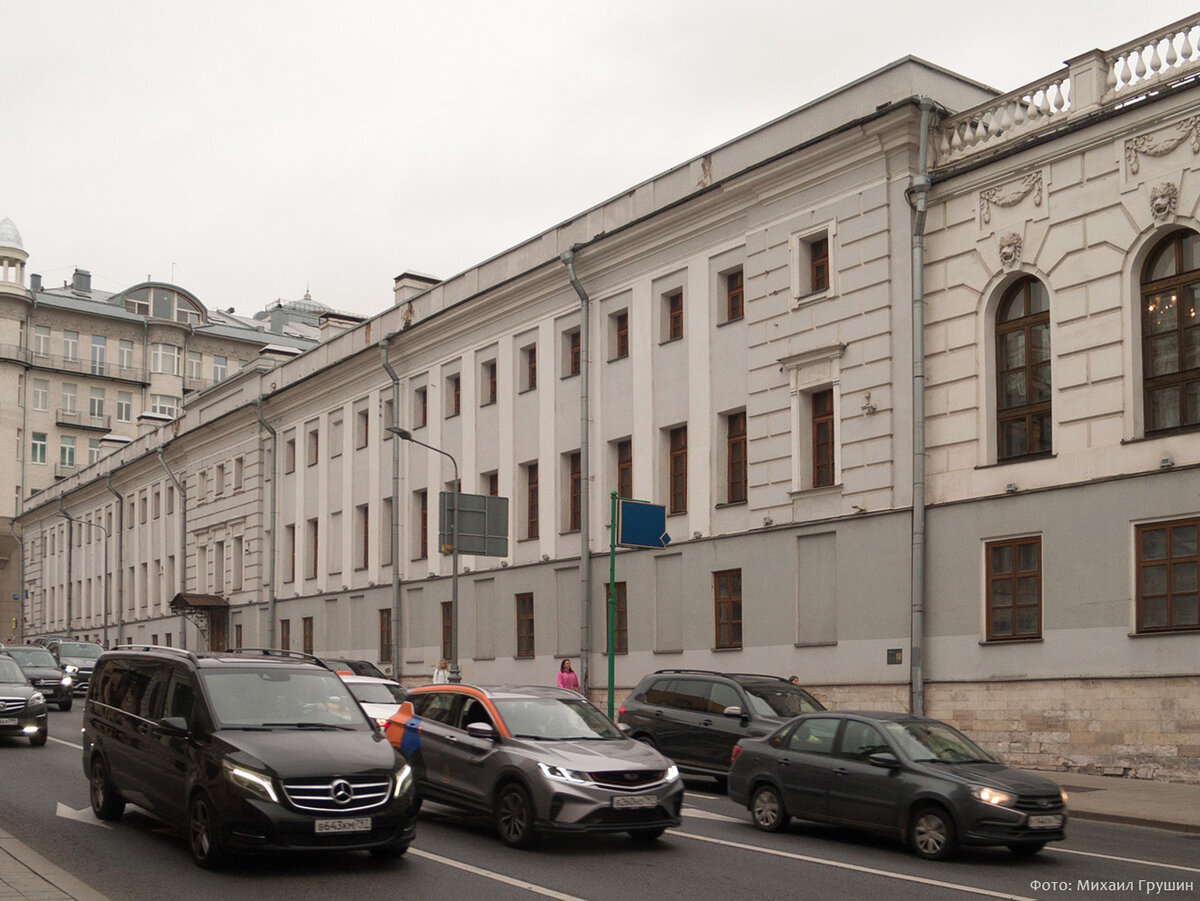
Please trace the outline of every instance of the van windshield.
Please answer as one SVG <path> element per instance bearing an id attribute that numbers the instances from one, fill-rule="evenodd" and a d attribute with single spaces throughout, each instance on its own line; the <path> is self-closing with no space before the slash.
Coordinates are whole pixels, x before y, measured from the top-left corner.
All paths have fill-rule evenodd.
<path id="1" fill-rule="evenodd" d="M 93 660 L 97 659 L 103 650 L 99 645 L 89 643 L 67 642 L 63 642 L 59 647 L 59 656 L 75 659 Z"/>
<path id="2" fill-rule="evenodd" d="M 346 686 L 337 676 L 322 668 L 296 668 L 270 665 L 266 666 L 222 669 L 218 671 L 201 671 L 200 677 L 220 728 L 313 728 L 350 729 L 368 731 L 372 728 Z"/>

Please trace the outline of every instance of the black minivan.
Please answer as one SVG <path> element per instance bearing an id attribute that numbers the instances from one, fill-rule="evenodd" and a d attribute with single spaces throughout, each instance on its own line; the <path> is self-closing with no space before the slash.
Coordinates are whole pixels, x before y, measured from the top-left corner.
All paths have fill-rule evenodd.
<path id="1" fill-rule="evenodd" d="M 160 647 L 126 647 L 103 654 L 97 661 L 85 700 L 82 760 L 94 813 L 102 820 L 119 819 L 127 801 L 140 805 L 168 822 L 186 828 L 193 860 L 205 869 L 223 865 L 231 854 L 284 850 L 368 850 L 376 856 L 395 857 L 404 853 L 415 836 L 415 791 L 411 768 L 363 712 L 341 679 L 314 658 L 288 651 L 195 652 Z"/>

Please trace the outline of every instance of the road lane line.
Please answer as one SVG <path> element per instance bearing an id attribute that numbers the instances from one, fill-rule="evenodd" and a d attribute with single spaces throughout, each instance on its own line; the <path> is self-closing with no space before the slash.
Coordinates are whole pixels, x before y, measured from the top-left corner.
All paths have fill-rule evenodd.
<path id="1" fill-rule="evenodd" d="M 687 817 L 719 821 L 724 822 L 748 824 L 749 820 L 745 818 L 738 818 L 704 810 L 700 808 L 684 807 L 682 810 L 682 814 Z"/>
<path id="2" fill-rule="evenodd" d="M 1006 899 L 1010 901 L 1037 901 L 1037 899 L 1003 892 L 994 891 L 972 886 L 947 882 L 804 855 L 736 842 L 729 841 L 676 830 L 672 830 L 669 835 L 688 838 L 704 842 L 832 867 L 873 875 L 991 897 Z"/>
<path id="3" fill-rule="evenodd" d="M 48 740 L 81 751 L 83 750 L 82 745 L 75 744 L 49 735 Z"/>
<path id="4" fill-rule="evenodd" d="M 410 847 L 409 854 L 515 887 L 558 901 L 584 901 L 584 899 L 563 893 L 522 880 L 470 865 L 462 862 L 423 851 Z"/>
<path id="5" fill-rule="evenodd" d="M 1200 873 L 1200 868 L 1192 867 L 1176 864 L 1164 863 L 1142 859 L 1138 859 L 1058 847 L 1052 847 L 1045 850 L 1061 853 L 1092 857 L 1127 863 L 1139 864 L 1169 869 L 1181 870 L 1187 872 Z"/>

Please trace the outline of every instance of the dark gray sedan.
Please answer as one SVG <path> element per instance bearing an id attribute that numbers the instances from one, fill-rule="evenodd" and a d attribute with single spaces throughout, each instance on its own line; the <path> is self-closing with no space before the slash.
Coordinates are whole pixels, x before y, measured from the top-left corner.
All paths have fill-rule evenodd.
<path id="1" fill-rule="evenodd" d="M 872 712 L 828 712 L 797 717 L 766 738 L 741 740 L 735 748 L 728 784 L 730 800 L 747 806 L 757 827 L 766 831 L 781 831 L 792 817 L 856 827 L 892 835 L 908 841 L 920 857 L 939 860 L 951 857 L 959 845 L 1003 845 L 1020 856 L 1036 854 L 1047 842 L 1064 839 L 1067 794 L 1047 777 L 1006 767 L 952 727 L 937 720 L 900 713 Z"/>

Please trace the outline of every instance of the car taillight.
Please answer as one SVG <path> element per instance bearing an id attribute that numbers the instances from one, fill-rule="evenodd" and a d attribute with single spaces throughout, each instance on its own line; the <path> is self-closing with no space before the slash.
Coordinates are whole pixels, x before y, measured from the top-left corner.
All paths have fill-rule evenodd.
<path id="1" fill-rule="evenodd" d="M 624 706 L 621 706 L 618 711 L 618 716 L 622 716 L 625 714 L 625 710 Z"/>
<path id="2" fill-rule="evenodd" d="M 731 757 L 731 766 L 739 755 L 741 753 L 742 749 L 740 745 L 736 745 L 732 748 Z"/>

